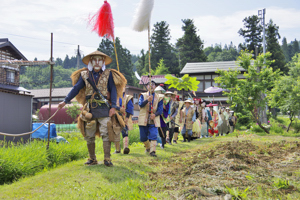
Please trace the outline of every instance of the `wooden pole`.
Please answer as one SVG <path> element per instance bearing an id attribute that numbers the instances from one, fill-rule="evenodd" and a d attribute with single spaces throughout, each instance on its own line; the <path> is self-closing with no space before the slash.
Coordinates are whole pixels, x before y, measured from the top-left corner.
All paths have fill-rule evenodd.
<path id="1" fill-rule="evenodd" d="M 50 87 L 49 104 L 49 119 L 51 116 L 51 112 L 52 96 L 52 90 L 53 74 L 53 33 L 51 33 L 51 53 L 50 62 L 51 60 L 50 69 Z M 51 123 L 49 120 L 48 127 L 48 136 L 47 151 L 49 148 L 50 132 L 50 127 Z"/>

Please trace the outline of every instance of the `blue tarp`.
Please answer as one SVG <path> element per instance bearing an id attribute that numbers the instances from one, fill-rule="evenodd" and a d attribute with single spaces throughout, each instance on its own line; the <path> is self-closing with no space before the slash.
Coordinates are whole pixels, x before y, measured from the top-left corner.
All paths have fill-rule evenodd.
<path id="1" fill-rule="evenodd" d="M 45 124 L 38 130 L 31 135 L 32 139 L 33 138 L 48 139 L 48 126 L 49 124 L 47 123 Z M 50 138 L 58 137 L 57 136 L 56 129 L 56 125 L 53 123 L 51 123 L 50 126 Z M 41 123 L 33 123 L 32 126 L 32 131 L 36 129 L 41 125 L 43 124 Z"/>

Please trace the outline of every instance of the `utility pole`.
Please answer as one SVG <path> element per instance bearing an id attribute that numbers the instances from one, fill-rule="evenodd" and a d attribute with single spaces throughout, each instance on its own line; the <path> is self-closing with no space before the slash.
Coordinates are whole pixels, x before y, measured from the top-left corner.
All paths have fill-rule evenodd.
<path id="1" fill-rule="evenodd" d="M 265 18 L 266 10 L 265 8 L 262 10 L 258 10 L 258 16 L 261 21 L 261 23 L 263 27 L 263 54 L 267 53 L 266 52 L 266 48 L 265 31 Z M 265 108 L 261 108 L 261 120 L 260 118 L 261 123 L 263 123 L 267 124 L 267 113 L 268 107 L 269 106 L 265 105 Z M 266 96 L 263 92 L 262 97 L 262 98 L 266 98 Z"/>

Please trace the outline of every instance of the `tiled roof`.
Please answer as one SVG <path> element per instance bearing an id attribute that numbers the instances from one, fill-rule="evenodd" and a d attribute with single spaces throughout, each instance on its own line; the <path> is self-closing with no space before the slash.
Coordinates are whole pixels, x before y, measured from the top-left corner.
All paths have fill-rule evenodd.
<path id="1" fill-rule="evenodd" d="M 180 74 L 188 74 L 199 73 L 214 72 L 218 70 L 218 69 L 227 71 L 230 69 L 237 69 L 241 71 L 246 71 L 245 69 L 241 67 L 236 64 L 236 61 L 224 61 L 220 62 L 203 62 L 191 63 L 187 63 L 181 71 Z"/>
<path id="2" fill-rule="evenodd" d="M 52 97 L 64 97 L 71 91 L 72 87 L 68 87 L 66 88 L 54 88 L 52 92 Z M 30 90 L 31 94 L 34 95 L 34 98 L 39 98 L 48 97 L 50 96 L 50 92 L 49 88 L 47 89 L 38 89 Z"/>
<path id="3" fill-rule="evenodd" d="M 165 78 L 165 75 L 153 75 L 152 78 L 152 80 L 156 82 L 157 84 L 164 83 L 168 80 Z M 149 81 L 149 77 L 147 76 L 141 76 L 141 82 L 140 80 L 139 84 L 144 84 L 142 83 L 147 84 Z M 174 74 L 171 75 L 174 76 Z"/>

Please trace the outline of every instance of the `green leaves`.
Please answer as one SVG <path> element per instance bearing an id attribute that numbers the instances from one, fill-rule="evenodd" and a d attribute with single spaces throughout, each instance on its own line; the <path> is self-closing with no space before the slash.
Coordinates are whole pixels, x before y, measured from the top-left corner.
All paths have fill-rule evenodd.
<path id="1" fill-rule="evenodd" d="M 175 77 L 169 74 L 164 77 L 167 79 L 169 79 L 164 83 L 166 84 L 170 84 L 169 88 L 176 88 L 178 90 L 193 91 L 197 91 L 200 81 L 198 81 L 197 82 L 196 77 L 189 77 L 189 75 L 187 74 L 180 78 Z"/>

